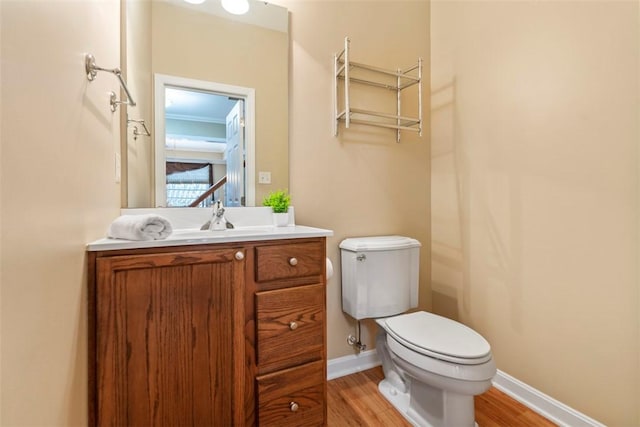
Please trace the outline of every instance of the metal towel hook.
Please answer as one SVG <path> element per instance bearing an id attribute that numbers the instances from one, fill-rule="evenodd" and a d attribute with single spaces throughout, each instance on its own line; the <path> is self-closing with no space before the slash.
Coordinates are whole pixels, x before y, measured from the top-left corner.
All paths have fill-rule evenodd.
<path id="1" fill-rule="evenodd" d="M 111 111 L 115 112 L 119 104 L 123 104 L 132 106 L 136 106 L 136 103 L 133 99 L 122 76 L 121 70 L 117 67 L 112 69 L 103 68 L 96 65 L 95 59 L 92 54 L 85 54 L 85 69 L 88 81 L 93 81 L 96 77 L 98 71 L 105 71 L 114 74 L 118 79 L 122 88 L 126 94 L 128 101 L 118 101 L 115 92 L 110 92 L 110 101 Z"/>
<path id="2" fill-rule="evenodd" d="M 143 128 L 143 132 L 138 131 L 138 126 L 134 126 L 134 132 L 133 130 L 134 140 L 137 140 L 138 135 L 139 136 L 151 136 L 151 134 L 146 125 L 144 120 L 142 119 L 127 119 L 127 123 L 128 125 L 132 123 L 140 124 Z"/>

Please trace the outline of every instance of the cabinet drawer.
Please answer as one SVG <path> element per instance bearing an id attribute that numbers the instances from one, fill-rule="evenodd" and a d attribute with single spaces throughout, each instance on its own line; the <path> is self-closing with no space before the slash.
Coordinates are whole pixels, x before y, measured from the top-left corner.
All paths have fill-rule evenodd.
<path id="1" fill-rule="evenodd" d="M 324 361 L 316 361 L 305 365 L 266 375 L 257 378 L 258 402 L 258 418 L 260 426 L 318 426 L 324 424 L 325 410 L 325 380 Z"/>
<path id="2" fill-rule="evenodd" d="M 256 281 L 261 282 L 290 278 L 314 276 L 323 274 L 324 261 L 324 243 L 319 241 L 315 242 L 297 243 L 278 245 L 261 246 L 256 248 Z"/>
<path id="3" fill-rule="evenodd" d="M 324 344 L 325 289 L 323 284 L 316 284 L 256 293 L 257 347 L 257 358 L 258 372 L 263 373 L 323 358 Z"/>

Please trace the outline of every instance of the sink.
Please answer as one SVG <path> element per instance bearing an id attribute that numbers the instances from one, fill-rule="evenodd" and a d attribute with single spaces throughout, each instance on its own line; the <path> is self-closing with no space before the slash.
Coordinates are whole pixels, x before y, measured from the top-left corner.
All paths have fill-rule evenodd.
<path id="1" fill-rule="evenodd" d="M 232 229 L 218 230 L 183 229 L 174 230 L 167 240 L 188 240 L 195 239 L 199 240 L 220 239 L 227 239 L 231 238 L 253 236 L 257 237 L 272 234 L 276 231 L 276 227 L 272 226 L 252 226 L 250 227 L 241 227 Z"/>

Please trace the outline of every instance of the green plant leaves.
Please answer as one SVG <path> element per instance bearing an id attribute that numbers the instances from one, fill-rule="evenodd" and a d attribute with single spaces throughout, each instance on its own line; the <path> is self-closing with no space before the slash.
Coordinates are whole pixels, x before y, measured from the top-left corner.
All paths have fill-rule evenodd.
<path id="1" fill-rule="evenodd" d="M 278 190 L 268 194 L 263 200 L 263 206 L 267 206 L 272 207 L 274 213 L 286 213 L 290 204 L 291 198 L 286 190 Z"/>

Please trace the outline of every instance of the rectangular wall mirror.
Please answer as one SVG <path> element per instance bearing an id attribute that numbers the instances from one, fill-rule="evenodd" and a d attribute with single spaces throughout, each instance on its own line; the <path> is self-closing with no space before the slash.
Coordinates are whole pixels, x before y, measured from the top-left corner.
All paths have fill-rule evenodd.
<path id="1" fill-rule="evenodd" d="M 129 87 L 138 105 L 122 107 L 122 207 L 135 208 L 189 206 L 222 179 L 223 185 L 204 197 L 196 206 L 207 207 L 216 198 L 235 206 L 259 206 L 264 195 L 273 190 L 288 188 L 288 58 L 289 54 L 288 11 L 283 7 L 255 0 L 249 0 L 250 8 L 246 15 L 231 15 L 222 8 L 219 0 L 208 0 L 198 6 L 181 0 L 126 0 L 122 15 L 122 64 Z M 196 92 L 218 94 L 225 105 L 243 109 L 235 127 L 226 124 L 228 112 L 220 113 L 225 107 L 198 106 Z M 178 106 L 178 98 L 165 96 L 167 87 L 195 100 L 190 104 Z M 257 184 L 258 172 L 270 172 L 271 184 Z M 141 135 L 140 120 L 144 121 L 152 136 Z M 235 144 L 239 150 L 227 150 L 227 142 Z M 234 137 L 227 135 L 227 128 L 238 131 Z M 158 93 L 158 84 L 165 84 L 163 91 Z"/>

